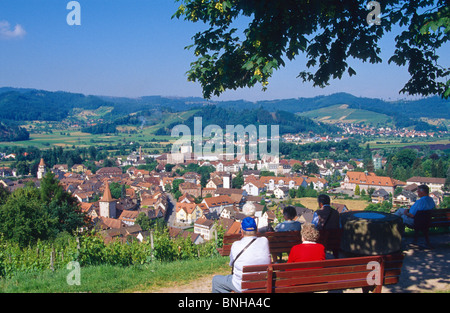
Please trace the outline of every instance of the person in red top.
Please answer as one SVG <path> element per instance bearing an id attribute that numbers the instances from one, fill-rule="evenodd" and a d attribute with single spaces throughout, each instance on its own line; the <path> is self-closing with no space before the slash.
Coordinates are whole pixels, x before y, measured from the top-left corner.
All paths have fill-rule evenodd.
<path id="1" fill-rule="evenodd" d="M 288 263 L 298 262 L 313 261 L 325 260 L 326 256 L 325 251 L 325 247 L 321 244 L 317 242 L 319 238 L 319 232 L 313 224 L 309 223 L 302 225 L 301 233 L 302 239 L 302 243 L 293 247 L 290 252 L 288 259 Z"/>

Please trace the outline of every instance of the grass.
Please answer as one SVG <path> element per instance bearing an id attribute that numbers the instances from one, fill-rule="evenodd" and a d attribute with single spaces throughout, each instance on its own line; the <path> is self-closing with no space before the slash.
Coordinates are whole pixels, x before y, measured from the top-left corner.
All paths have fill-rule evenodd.
<path id="1" fill-rule="evenodd" d="M 41 149 L 50 148 L 54 146 L 71 147 L 74 145 L 78 147 L 101 146 L 114 145 L 118 143 L 139 142 L 148 142 L 165 145 L 170 144 L 175 140 L 170 135 L 158 136 L 153 133 L 162 127 L 168 127 L 173 123 L 177 123 L 181 124 L 191 116 L 195 114 L 198 110 L 190 110 L 192 111 L 169 113 L 164 113 L 156 120 L 157 124 L 153 125 L 138 126 L 122 125 L 116 128 L 122 132 L 113 135 L 83 133 L 76 127 L 67 127 L 65 123 L 55 122 L 31 121 L 24 122 L 22 126 L 30 131 L 30 139 L 26 141 L 8 142 L 0 142 L 0 148 L 6 146 L 14 146 L 25 147 L 34 146 Z M 112 108 L 108 107 L 102 107 L 97 110 L 93 111 L 86 110 L 82 111 L 76 110 L 70 118 L 75 117 L 82 120 L 94 118 L 102 118 L 104 114 L 108 113 Z M 131 131 L 136 131 L 130 134 L 122 131 Z"/>
<path id="2" fill-rule="evenodd" d="M 152 133 L 151 127 L 145 127 L 141 130 L 131 126 L 127 128 L 137 130 L 137 133 L 133 134 L 121 133 L 111 135 L 101 134 L 94 134 L 84 133 L 78 130 L 53 130 L 53 133 L 30 133 L 30 139 L 26 141 L 8 142 L 0 142 L 0 147 L 7 146 L 16 146 L 23 147 L 34 146 L 41 149 L 47 149 L 54 146 L 71 147 L 74 145 L 78 147 L 101 146 L 115 145 L 119 143 L 138 142 L 149 142 L 152 140 L 157 140 L 150 143 L 168 145 L 174 140 L 171 136 L 157 136 Z M 160 140 L 169 140 L 169 142 Z M 119 127 L 119 129 L 123 129 L 123 127 Z"/>
<path id="3" fill-rule="evenodd" d="M 332 199 L 332 203 L 345 204 L 349 209 L 353 211 L 357 211 L 364 210 L 369 204 L 367 201 L 363 200 L 341 199 Z M 317 198 L 307 197 L 303 198 L 297 198 L 293 199 L 293 203 L 299 202 L 307 208 L 313 210 L 314 210 L 318 209 Z"/>
<path id="4" fill-rule="evenodd" d="M 405 142 L 402 142 L 402 138 L 378 138 L 371 141 L 364 143 L 364 146 L 369 144 L 371 148 L 381 148 L 379 149 L 388 148 L 399 148 L 403 147 L 421 145 L 419 146 L 432 145 L 445 145 L 450 144 L 450 140 L 446 139 L 428 139 L 428 140 L 421 138 L 420 140 L 416 139 L 409 139 Z"/>
<path id="5" fill-rule="evenodd" d="M 390 117 L 384 114 L 374 112 L 361 109 L 357 109 L 349 108 L 348 105 L 336 105 L 328 107 L 301 113 L 299 115 L 308 117 L 320 122 L 331 123 L 341 122 L 350 123 L 357 123 L 362 122 L 367 124 L 371 124 L 375 125 L 380 124 L 386 124 L 390 119 Z"/>
<path id="6" fill-rule="evenodd" d="M 96 266 L 82 267 L 80 273 L 80 285 L 69 285 L 67 282 L 67 277 L 72 270 L 62 269 L 53 272 L 51 270 L 35 273 L 22 273 L 10 278 L 0 279 L 0 292 L 5 293 L 119 293 L 126 293 L 143 291 L 148 292 L 164 287 L 168 287 L 187 283 L 205 276 L 217 273 L 221 274 L 225 273 L 229 273 L 228 261 L 228 257 L 219 257 L 204 258 L 199 260 L 178 261 L 167 263 L 162 263 L 156 262 L 146 265 L 138 265 L 126 267 L 116 266 Z"/>

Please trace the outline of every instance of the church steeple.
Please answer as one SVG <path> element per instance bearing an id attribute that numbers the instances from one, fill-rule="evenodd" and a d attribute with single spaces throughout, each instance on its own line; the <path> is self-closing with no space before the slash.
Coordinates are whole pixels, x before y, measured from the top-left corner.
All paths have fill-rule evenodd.
<path id="1" fill-rule="evenodd" d="M 45 175 L 46 173 L 46 165 L 43 158 L 42 157 L 38 166 L 37 177 L 38 179 L 42 179 Z"/>
<path id="2" fill-rule="evenodd" d="M 116 218 L 116 200 L 112 197 L 108 181 L 105 181 L 105 189 L 102 197 L 99 201 L 100 212 L 100 216 L 103 217 L 112 218 Z"/>
<path id="3" fill-rule="evenodd" d="M 110 202 L 115 201 L 112 197 L 110 189 L 109 184 L 108 182 L 105 182 L 105 189 L 102 197 L 100 201 L 105 202 Z"/>

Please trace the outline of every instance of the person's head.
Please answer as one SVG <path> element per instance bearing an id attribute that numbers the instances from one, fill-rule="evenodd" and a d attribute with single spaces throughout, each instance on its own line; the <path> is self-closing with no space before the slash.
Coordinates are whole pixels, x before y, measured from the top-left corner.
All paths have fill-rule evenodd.
<path id="1" fill-rule="evenodd" d="M 293 220 L 297 215 L 297 213 L 295 207 L 291 206 L 285 206 L 283 210 L 283 215 L 286 221 L 287 220 Z"/>
<path id="2" fill-rule="evenodd" d="M 302 225 L 301 231 L 302 241 L 306 241 L 317 242 L 319 238 L 319 232 L 313 224 L 309 223 L 306 223 Z"/>
<path id="3" fill-rule="evenodd" d="M 318 197 L 318 203 L 320 208 L 324 205 L 330 205 L 331 201 L 330 202 L 330 197 L 328 195 L 324 194 L 320 194 Z"/>
<path id="4" fill-rule="evenodd" d="M 241 223 L 241 226 L 244 236 L 248 236 L 255 235 L 257 231 L 257 226 L 255 220 L 251 217 L 247 217 L 243 219 Z"/>
<path id="5" fill-rule="evenodd" d="M 256 211 L 256 208 L 253 202 L 251 201 L 249 201 L 245 203 L 242 209 L 243 214 L 247 216 L 254 216 Z"/>
<path id="6" fill-rule="evenodd" d="M 419 185 L 418 188 L 418 193 L 419 197 L 428 196 L 429 194 L 429 187 L 426 185 Z"/>

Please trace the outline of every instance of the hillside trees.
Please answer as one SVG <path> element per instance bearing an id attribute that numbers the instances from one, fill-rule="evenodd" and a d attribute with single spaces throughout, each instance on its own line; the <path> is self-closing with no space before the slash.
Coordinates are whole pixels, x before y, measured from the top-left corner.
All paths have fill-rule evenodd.
<path id="1" fill-rule="evenodd" d="M 79 208 L 76 200 L 60 186 L 52 173 L 47 173 L 41 182 L 41 189 L 29 186 L 17 189 L 3 200 L 4 202 L 0 207 L 0 232 L 4 237 L 17 243 L 22 247 L 40 240 L 48 240 L 56 237 L 58 233 L 65 232 L 73 233 L 76 229 L 85 225 L 84 216 Z"/>
<path id="2" fill-rule="evenodd" d="M 428 177 L 446 178 L 447 173 L 450 168 L 450 157 L 448 153 L 443 153 L 439 156 L 435 153 L 418 153 L 415 149 L 405 148 L 394 152 L 387 157 L 387 162 L 384 167 L 385 168 L 379 172 L 383 176 L 388 176 L 400 180 L 405 181 L 413 176 Z"/>
<path id="3" fill-rule="evenodd" d="M 439 95 L 446 98 L 450 95 L 449 69 L 439 64 L 438 49 L 448 42 L 450 35 L 449 11 L 448 0 L 431 1 L 423 0 L 418 1 L 392 0 L 382 2 L 380 25 L 369 26 L 366 18 L 370 11 L 367 7 L 367 1 L 339 1 L 329 0 L 317 1 L 301 0 L 283 1 L 261 0 L 227 0 L 215 1 L 193 0 L 176 0 L 182 3 L 173 16 L 192 22 L 204 22 L 209 28 L 194 35 L 192 45 L 186 48 L 193 49 L 196 58 L 187 74 L 189 81 L 199 82 L 203 89 L 204 97 L 218 96 L 226 90 L 254 86 L 259 83 L 265 91 L 274 71 L 284 67 L 287 60 L 291 61 L 301 54 L 306 55 L 306 69 L 302 69 L 298 76 L 304 82 L 312 82 L 313 86 L 324 87 L 330 84 L 331 79 L 341 79 L 344 74 L 351 76 L 357 74 L 350 64 L 354 59 L 375 64 L 382 62 L 379 41 L 397 26 L 401 28 L 395 39 L 396 49 L 388 62 L 401 66 L 407 66 L 411 78 L 399 92 L 415 95 Z M 250 21 L 244 30 L 236 27 L 242 19 Z"/>

